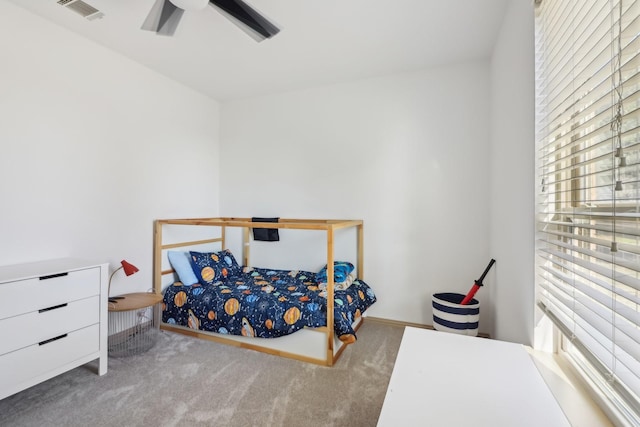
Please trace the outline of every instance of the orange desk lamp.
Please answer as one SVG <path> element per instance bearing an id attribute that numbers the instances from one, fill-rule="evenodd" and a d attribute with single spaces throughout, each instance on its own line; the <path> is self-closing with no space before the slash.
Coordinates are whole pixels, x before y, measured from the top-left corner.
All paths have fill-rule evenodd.
<path id="1" fill-rule="evenodd" d="M 134 274 L 140 270 L 134 265 L 124 260 L 121 261 L 121 266 L 115 270 L 113 272 L 110 277 L 109 281 L 108 290 L 108 299 L 110 303 L 117 303 L 117 299 L 122 299 L 125 297 L 113 297 L 109 296 L 110 292 L 110 288 L 113 277 L 119 270 L 123 270 L 126 276 L 130 276 Z"/>

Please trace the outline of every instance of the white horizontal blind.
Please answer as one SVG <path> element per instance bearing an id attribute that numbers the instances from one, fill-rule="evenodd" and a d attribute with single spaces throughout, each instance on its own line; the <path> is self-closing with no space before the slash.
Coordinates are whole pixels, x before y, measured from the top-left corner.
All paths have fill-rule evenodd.
<path id="1" fill-rule="evenodd" d="M 630 411 L 640 414 L 640 67 L 640 0 L 543 0 L 536 10 L 536 128 L 538 189 L 537 200 L 537 302 L 607 381 L 608 387 L 616 392 Z"/>

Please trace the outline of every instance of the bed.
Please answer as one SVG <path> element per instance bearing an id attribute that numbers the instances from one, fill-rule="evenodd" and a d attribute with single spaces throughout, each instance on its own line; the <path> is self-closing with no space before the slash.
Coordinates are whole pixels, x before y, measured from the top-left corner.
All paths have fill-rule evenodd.
<path id="1" fill-rule="evenodd" d="M 357 330 L 362 323 L 365 312 L 376 300 L 374 292 L 363 280 L 363 222 L 359 220 L 320 220 L 280 219 L 276 222 L 262 222 L 246 218 L 199 218 L 155 220 L 154 265 L 154 291 L 163 295 L 161 329 L 167 330 L 322 365 L 332 366 L 348 344 L 355 342 Z M 320 271 L 290 270 L 252 266 L 249 259 L 251 244 L 251 230 L 276 230 L 281 229 L 313 230 L 326 233 L 326 262 Z M 334 259 L 334 237 L 340 230 L 354 229 L 356 256 L 353 263 Z M 230 230 L 241 229 L 241 255 L 228 249 Z M 177 228 L 187 231 L 176 238 L 175 233 L 169 239 L 167 230 Z M 193 273 L 196 277 L 183 278 L 183 274 Z M 236 261 L 236 256 L 241 256 L 241 262 Z"/>

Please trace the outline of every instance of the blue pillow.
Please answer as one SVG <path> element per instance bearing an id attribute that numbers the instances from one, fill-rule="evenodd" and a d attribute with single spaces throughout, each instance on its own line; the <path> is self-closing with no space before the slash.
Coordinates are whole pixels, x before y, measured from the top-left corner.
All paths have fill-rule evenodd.
<path id="1" fill-rule="evenodd" d="M 194 272 L 191 265 L 190 261 L 190 257 L 188 252 L 168 251 L 168 255 L 169 261 L 172 267 L 176 272 L 178 276 L 180 281 L 183 285 L 187 286 L 191 286 L 199 281 Z"/>
<path id="2" fill-rule="evenodd" d="M 225 281 L 234 277 L 241 273 L 242 269 L 238 264 L 233 255 L 229 250 L 224 250 L 219 252 L 209 252 L 205 253 L 190 251 L 190 262 L 194 273 L 200 283 L 204 285 L 214 283 L 218 281 Z"/>
<path id="3" fill-rule="evenodd" d="M 219 255 L 224 262 L 225 265 L 228 270 L 228 278 L 236 277 L 242 273 L 242 267 L 239 265 L 231 251 L 226 249 L 219 252 Z"/>
<path id="4" fill-rule="evenodd" d="M 341 283 L 346 281 L 350 273 L 354 271 L 354 265 L 348 262 L 340 261 L 334 261 L 334 283 Z M 316 279 L 318 283 L 327 283 L 327 266 L 325 265 L 316 275 Z"/>

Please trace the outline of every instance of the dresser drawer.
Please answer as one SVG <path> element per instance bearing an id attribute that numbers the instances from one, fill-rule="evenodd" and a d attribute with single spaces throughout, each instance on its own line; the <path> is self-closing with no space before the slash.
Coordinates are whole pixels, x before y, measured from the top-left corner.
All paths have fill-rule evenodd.
<path id="1" fill-rule="evenodd" d="M 96 324 L 70 333 L 58 339 L 43 343 L 30 346 L 4 355 L 0 357 L 0 377 L 3 381 L 3 385 L 8 384 L 16 385 L 28 382 L 33 379 L 70 364 L 79 359 L 98 352 L 99 348 L 99 325 Z"/>
<path id="2" fill-rule="evenodd" d="M 100 316 L 99 296 L 94 296 L 78 301 L 74 301 L 42 310 L 28 313 L 0 320 L 0 355 L 32 345 L 99 322 Z"/>
<path id="3" fill-rule="evenodd" d="M 91 268 L 89 269 L 79 270 L 58 274 L 0 284 L 0 319 L 6 318 L 43 309 L 100 294 L 100 268 Z"/>

